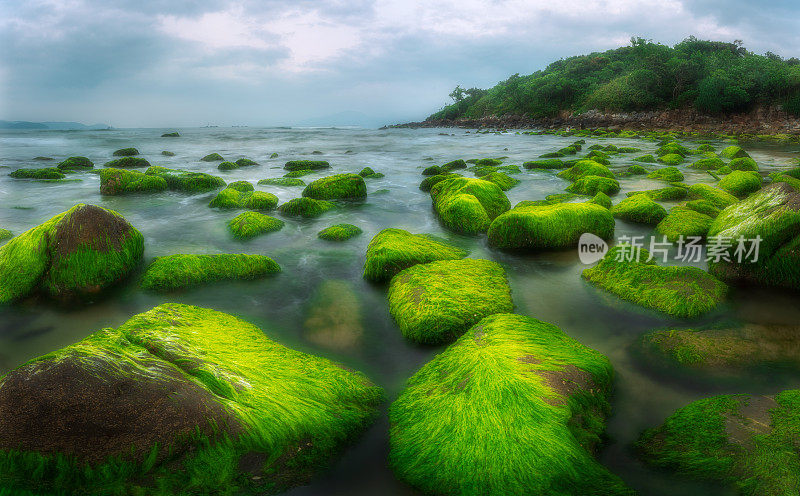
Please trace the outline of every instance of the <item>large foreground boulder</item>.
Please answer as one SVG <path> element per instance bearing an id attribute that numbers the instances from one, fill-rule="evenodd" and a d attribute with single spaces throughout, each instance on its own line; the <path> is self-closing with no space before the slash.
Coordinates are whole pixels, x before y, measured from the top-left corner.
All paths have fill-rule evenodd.
<path id="1" fill-rule="evenodd" d="M 608 401 L 612 385 L 613 369 L 605 357 L 570 338 L 554 325 L 519 315 L 501 314 L 484 318 L 414 375 L 390 409 L 390 464 L 397 476 L 427 494 L 448 495 L 627 495 L 633 492 L 593 458 L 592 453 L 600 442 L 610 407 Z"/>
<path id="2" fill-rule="evenodd" d="M 19 235 L 0 248 L 0 303 L 7 303 L 40 292 L 58 299 L 71 299 L 97 293 L 125 278 L 140 263 L 144 248 L 144 239 L 140 232 L 133 227 L 119 214 L 93 205 L 80 204 L 65 212 L 57 215 L 46 222 Z"/>
<path id="3" fill-rule="evenodd" d="M 577 246 L 580 236 L 584 233 L 592 233 L 604 239 L 610 238 L 614 233 L 615 222 L 611 212 L 603 206 L 591 203 L 558 203 L 547 205 L 519 206 L 497 217 L 491 224 L 488 231 L 488 238 L 491 245 L 506 249 L 556 249 Z"/>
<path id="4" fill-rule="evenodd" d="M 334 453 L 371 423 L 383 393 L 363 376 L 326 359 L 292 350 L 270 340 L 260 328 L 224 313 L 178 304 L 166 304 L 134 317 L 117 329 L 104 329 L 75 344 L 36 359 L 0 379 L 0 460 L 0 480 L 3 486 L 40 492 L 66 491 L 72 494 L 222 494 L 236 487 L 236 493 L 272 494 L 308 480 Z"/>
<path id="5" fill-rule="evenodd" d="M 459 233 L 474 234 L 486 231 L 491 223 L 497 216 L 510 209 L 510 202 L 500 187 L 490 181 L 461 177 L 457 177 L 444 180 L 434 184 L 430 191 L 434 208 L 442 222 L 448 228 Z"/>
<path id="6" fill-rule="evenodd" d="M 388 228 L 379 232 L 370 242 L 367 248 L 364 270 L 364 277 L 369 280 L 378 281 L 389 280 L 402 270 L 417 264 L 441 260 L 453 260 L 467 257 L 467 251 L 424 234 L 413 234 L 405 230 L 393 228 Z"/>

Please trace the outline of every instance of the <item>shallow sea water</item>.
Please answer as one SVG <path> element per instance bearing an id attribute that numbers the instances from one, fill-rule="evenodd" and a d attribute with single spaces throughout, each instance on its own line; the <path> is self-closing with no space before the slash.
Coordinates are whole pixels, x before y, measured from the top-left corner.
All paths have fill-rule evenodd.
<path id="1" fill-rule="evenodd" d="M 692 481 L 646 467 L 637 461 L 630 448 L 642 430 L 656 425 L 677 408 L 699 398 L 721 393 L 750 392 L 769 394 L 800 385 L 800 376 L 789 371 L 769 370 L 757 375 L 714 378 L 649 367 L 632 354 L 629 347 L 646 331 L 671 325 L 684 326 L 739 319 L 756 322 L 793 323 L 800 322 L 799 294 L 765 289 L 735 289 L 726 305 L 696 321 L 681 321 L 636 307 L 587 285 L 579 276 L 583 267 L 575 250 L 540 253 L 506 253 L 488 248 L 485 236 L 469 237 L 446 232 L 432 211 L 430 197 L 418 189 L 422 168 L 460 158 L 506 157 L 504 164 L 519 164 L 572 143 L 575 138 L 513 134 L 478 134 L 457 130 L 426 129 L 414 130 L 208 128 L 181 130 L 181 138 L 160 138 L 168 129 L 139 129 L 100 131 L 3 131 L 0 135 L 0 226 L 18 234 L 83 201 L 116 210 L 146 236 L 145 264 L 154 257 L 176 253 L 248 253 L 269 255 L 282 266 L 282 274 L 260 281 L 223 283 L 172 294 L 152 294 L 139 291 L 137 281 L 142 269 L 128 282 L 88 305 L 64 307 L 43 301 L 28 301 L 0 308 L 0 376 L 30 359 L 79 340 L 101 328 L 119 325 L 131 316 L 165 302 L 179 302 L 222 310 L 261 326 L 269 337 L 294 348 L 331 358 L 368 374 L 394 400 L 411 374 L 444 348 L 417 346 L 404 340 L 392 320 L 385 297 L 386 286 L 368 283 L 361 277 L 366 245 L 384 227 L 398 227 L 417 233 L 433 233 L 471 251 L 471 257 L 495 260 L 507 268 L 517 312 L 556 324 L 568 335 L 608 356 L 617 371 L 612 415 L 608 423 L 609 442 L 598 454 L 600 460 L 642 495 L 732 495 L 731 489 Z M 231 239 L 225 223 L 239 212 L 215 210 L 206 206 L 215 193 L 191 195 L 171 193 L 102 198 L 97 174 L 75 173 L 69 182 L 40 182 L 9 179 L 8 173 L 17 168 L 53 166 L 67 156 L 86 155 L 98 166 L 111 159 L 113 150 L 133 145 L 154 165 L 212 173 L 231 181 L 283 176 L 282 164 L 291 159 L 327 159 L 333 168 L 303 178 L 307 182 L 332 173 L 357 172 L 367 165 L 386 177 L 367 180 L 369 196 L 365 203 L 335 210 L 313 220 L 286 219 L 285 229 L 243 243 Z M 395 478 L 386 465 L 388 450 L 387 402 L 377 423 L 339 458 L 330 471 L 317 477 L 310 485 L 289 491 L 289 495 L 412 495 L 418 493 Z M 362 331 L 341 342 L 329 342 L 309 334 L 305 325 L 321 285 L 331 279 L 357 296 L 340 309 Z M 537 200 L 562 191 L 569 184 L 550 171 L 524 171 L 514 176 L 523 182 L 507 193 L 512 205 L 521 200 Z M 764 173 L 794 166 L 800 146 L 746 145 Z M 365 233 L 342 244 L 317 239 L 317 232 L 330 225 L 344 222 L 359 225 Z M 216 151 L 230 161 L 245 156 L 261 164 L 223 173 L 199 158 Z M 656 150 L 654 141 L 587 138 L 582 155 L 592 143 L 639 147 L 647 154 Z M 622 192 L 613 199 L 619 201 L 626 191 L 662 187 L 665 183 L 636 176 L 621 178 Z M 616 236 L 651 235 L 651 229 L 617 220 Z M 282 203 L 301 194 L 301 187 L 255 186 L 278 195 Z M 683 167 L 687 182 L 714 182 L 710 175 Z M 638 153 L 613 157 L 612 169 L 623 170 Z M 31 160 L 39 155 L 56 159 L 48 162 Z M 161 156 L 162 149 L 176 153 L 173 157 Z"/>

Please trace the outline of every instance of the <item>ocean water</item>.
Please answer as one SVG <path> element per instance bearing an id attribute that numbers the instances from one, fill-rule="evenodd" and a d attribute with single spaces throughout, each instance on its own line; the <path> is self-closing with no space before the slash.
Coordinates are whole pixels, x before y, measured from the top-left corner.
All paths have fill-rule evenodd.
<path id="1" fill-rule="evenodd" d="M 450 233 L 441 226 L 431 207 L 430 197 L 418 189 L 422 168 L 460 158 L 506 157 L 504 164 L 518 164 L 572 143 L 575 138 L 513 134 L 485 134 L 447 129 L 394 130 L 247 128 L 181 129 L 181 138 L 160 138 L 168 129 L 139 129 L 100 131 L 4 131 L 0 133 L 0 226 L 18 234 L 81 202 L 116 210 L 144 234 L 146 241 L 145 263 L 130 281 L 89 304 L 65 307 L 44 301 L 28 301 L 0 308 L 0 376 L 34 357 L 75 342 L 103 327 L 117 326 L 131 316 L 165 302 L 189 303 L 230 313 L 261 326 L 268 336 L 288 346 L 336 360 L 364 372 L 386 390 L 389 402 L 398 396 L 408 378 L 443 347 L 420 347 L 404 340 L 388 312 L 385 285 L 368 283 L 361 277 L 366 245 L 384 227 L 398 227 L 417 233 L 433 233 L 471 251 L 471 257 L 495 260 L 507 268 L 517 312 L 556 324 L 568 335 L 608 356 L 617 370 L 612 415 L 608 423 L 608 442 L 598 454 L 599 460 L 643 495 L 732 495 L 730 489 L 692 481 L 646 467 L 635 459 L 631 446 L 643 429 L 656 426 L 674 410 L 694 400 L 715 394 L 739 392 L 770 394 L 800 384 L 800 377 L 788 370 L 766 371 L 762 374 L 716 378 L 682 374 L 677 370 L 653 369 L 631 354 L 631 347 L 642 334 L 652 329 L 735 320 L 795 324 L 800 318 L 797 293 L 762 289 L 735 289 L 726 305 L 698 320 L 681 321 L 642 309 L 596 290 L 579 277 L 583 267 L 575 250 L 526 254 L 497 252 L 487 245 L 485 236 L 470 237 Z M 282 164 L 291 159 L 327 159 L 333 168 L 303 178 L 306 182 L 332 173 L 357 172 L 367 165 L 386 177 L 367 180 L 369 198 L 363 203 L 332 211 L 313 221 L 287 218 L 285 229 L 245 242 L 234 241 L 225 224 L 239 212 L 210 209 L 208 203 L 215 193 L 189 195 L 172 192 L 102 198 L 97 174 L 76 173 L 66 182 L 42 182 L 11 179 L 7 174 L 17 168 L 51 166 L 67 156 L 84 155 L 101 167 L 116 149 L 134 145 L 151 164 L 217 174 L 229 182 L 283 176 Z M 282 274 L 259 281 L 222 283 L 172 294 L 151 294 L 138 290 L 137 280 L 150 258 L 175 253 L 248 253 L 269 255 L 282 266 Z M 287 492 L 292 495 L 412 495 L 418 492 L 397 480 L 387 466 L 388 444 L 387 402 L 377 423 L 311 484 Z M 512 204 L 562 192 L 568 183 L 549 171 L 524 171 L 514 176 L 523 182 L 507 193 Z M 794 166 L 799 148 L 758 145 L 746 147 L 765 172 Z M 320 307 L 347 322 L 348 335 L 317 333 L 307 321 Z M 317 239 L 322 228 L 345 221 L 362 227 L 364 234 L 341 244 Z M 230 161 L 245 156 L 261 164 L 223 173 L 199 158 L 216 151 Z M 615 202 L 630 190 L 663 187 L 665 183 L 638 176 L 621 178 L 622 189 Z M 656 143 L 632 139 L 589 139 L 585 148 L 595 143 L 638 147 L 651 154 Z M 650 235 L 651 229 L 617 220 L 616 236 Z M 282 203 L 301 194 L 300 187 L 255 186 L 278 195 Z M 683 167 L 687 182 L 714 182 L 708 174 Z M 613 158 L 612 169 L 623 170 L 638 153 Z M 317 294 L 325 288 L 336 297 L 322 302 Z M 33 161 L 36 156 L 52 157 L 54 161 Z M 161 156 L 162 149 L 176 153 L 173 157 Z"/>

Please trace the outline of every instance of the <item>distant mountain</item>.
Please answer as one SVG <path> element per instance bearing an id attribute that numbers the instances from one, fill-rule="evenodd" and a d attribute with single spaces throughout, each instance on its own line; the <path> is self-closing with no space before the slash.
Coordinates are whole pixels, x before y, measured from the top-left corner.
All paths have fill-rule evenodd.
<path id="1" fill-rule="evenodd" d="M 0 120 L 0 129 L 33 129 L 56 130 L 90 130 L 107 129 L 111 127 L 110 125 L 100 123 L 90 125 L 86 125 L 76 122 L 61 122 L 57 121 L 45 122 L 13 121 L 8 121 Z"/>
<path id="2" fill-rule="evenodd" d="M 384 120 L 355 111 L 345 111 L 319 117 L 306 119 L 296 123 L 295 126 L 302 127 L 350 127 L 377 128 L 385 124 Z"/>

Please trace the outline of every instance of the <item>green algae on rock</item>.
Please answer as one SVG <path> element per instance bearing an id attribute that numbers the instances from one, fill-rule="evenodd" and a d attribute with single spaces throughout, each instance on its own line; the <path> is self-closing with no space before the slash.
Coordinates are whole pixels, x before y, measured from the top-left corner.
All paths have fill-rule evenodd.
<path id="1" fill-rule="evenodd" d="M 306 218 L 313 218 L 318 217 L 329 210 L 334 208 L 335 204 L 329 201 L 303 197 L 290 200 L 279 207 L 279 210 L 282 214 L 292 216 L 298 216 Z"/>
<path id="2" fill-rule="evenodd" d="M 430 176 L 439 175 L 443 173 L 444 172 L 440 166 L 436 165 L 432 165 L 424 169 L 421 173 L 424 176 Z"/>
<path id="3" fill-rule="evenodd" d="M 762 179 L 759 173 L 754 171 L 734 170 L 723 177 L 718 183 L 718 187 L 738 197 L 742 197 L 759 190 L 762 185 Z"/>
<path id="4" fill-rule="evenodd" d="M 458 169 L 463 169 L 467 168 L 467 163 L 462 159 L 457 159 L 446 163 L 440 166 L 442 171 L 447 172 Z"/>
<path id="5" fill-rule="evenodd" d="M 641 166 L 636 164 L 634 164 L 625 169 L 625 174 L 628 175 L 644 175 L 648 174 L 648 170 Z"/>
<path id="6" fill-rule="evenodd" d="M 175 156 L 175 153 L 170 151 L 165 151 L 167 150 L 163 151 L 160 153 L 164 156 L 169 156 L 167 157 Z"/>
<path id="7" fill-rule="evenodd" d="M 260 255 L 232 254 L 201 255 L 187 254 L 176 254 L 155 258 L 149 265 L 141 280 L 141 287 L 146 290 L 155 291 L 171 291 L 226 280 L 249 280 L 261 278 L 281 271 L 280 266 L 268 257 Z"/>
<path id="8" fill-rule="evenodd" d="M 53 217 L 46 222 L 17 236 L 0 248 L 0 303 L 9 303 L 38 292 L 63 300 L 78 298 L 100 292 L 125 278 L 140 263 L 144 248 L 144 237 L 117 213 L 92 205 L 78 204 L 69 210 Z"/>
<path id="9" fill-rule="evenodd" d="M 708 201 L 718 208 L 724 208 L 738 202 L 738 198 L 723 190 L 704 183 L 692 184 L 688 189 L 688 196 L 693 199 L 703 199 Z"/>
<path id="10" fill-rule="evenodd" d="M 315 173 L 315 171 L 307 169 L 302 169 L 300 170 L 296 170 L 288 172 L 282 177 L 287 178 L 297 178 L 305 176 L 311 174 Z"/>
<path id="11" fill-rule="evenodd" d="M 221 312 L 179 304 L 165 304 L 133 317 L 117 329 L 104 329 L 75 344 L 33 360 L 0 379 L 0 485 L 11 489 L 93 495 L 122 494 L 228 494 L 274 494 L 308 481 L 311 476 L 328 465 L 335 454 L 361 434 L 374 421 L 383 393 L 364 376 L 329 360 L 290 349 L 270 340 L 260 328 Z"/>
<path id="12" fill-rule="evenodd" d="M 55 168 L 25 168 L 23 169 L 18 169 L 10 173 L 9 176 L 16 179 L 25 179 L 48 180 L 62 179 L 66 177 L 62 170 Z"/>
<path id="13" fill-rule="evenodd" d="M 122 195 L 131 193 L 158 192 L 168 189 L 167 181 L 160 177 L 145 174 L 141 172 L 122 169 L 107 168 L 99 171 L 100 179 L 100 191 L 102 195 Z"/>
<path id="14" fill-rule="evenodd" d="M 303 191 L 301 196 L 320 200 L 361 200 L 367 197 L 366 185 L 363 178 L 357 174 L 345 173 L 324 177 L 316 180 L 307 185 Z"/>
<path id="15" fill-rule="evenodd" d="M 289 171 L 312 170 L 316 170 L 323 169 L 331 167 L 330 166 L 329 162 L 320 160 L 295 160 L 285 162 L 284 169 Z"/>
<path id="16" fill-rule="evenodd" d="M 490 245 L 505 249 L 526 249 L 539 250 L 569 248 L 577 245 L 580 236 L 584 233 L 591 233 L 608 240 L 613 235 L 615 224 L 612 214 L 607 208 L 591 203 L 558 203 L 547 205 L 519 206 L 497 217 L 491 224 L 488 231 L 488 238 Z"/>
<path id="17" fill-rule="evenodd" d="M 448 228 L 459 233 L 470 234 L 476 234 L 487 230 L 492 220 L 510 208 L 510 202 L 501 188 L 492 182 L 478 179 L 458 177 L 444 180 L 433 185 L 430 192 L 433 202 L 434 208 L 443 224 Z"/>
<path id="18" fill-rule="evenodd" d="M 655 157 L 651 154 L 647 154 L 647 155 L 640 156 L 633 159 L 633 160 L 637 162 L 648 163 L 654 163 L 657 161 Z"/>
<path id="19" fill-rule="evenodd" d="M 521 181 L 515 178 L 513 178 L 504 173 L 495 171 L 485 175 L 481 177 L 482 180 L 489 181 L 494 183 L 500 187 L 504 191 L 509 190 L 520 183 Z"/>
<path id="20" fill-rule="evenodd" d="M 645 307 L 654 309 L 676 317 L 690 318 L 699 316 L 717 307 L 727 296 L 727 286 L 708 273 L 696 267 L 682 266 L 658 266 L 647 250 L 622 244 L 611 248 L 601 261 L 594 267 L 583 270 L 582 277 L 591 283 L 624 299 Z"/>
<path id="21" fill-rule="evenodd" d="M 367 178 L 376 179 L 384 177 L 384 174 L 380 173 L 376 173 L 373 169 L 369 167 L 365 167 L 357 174 L 363 178 Z"/>
<path id="22" fill-rule="evenodd" d="M 612 212 L 615 217 L 632 222 L 655 225 L 662 221 L 667 215 L 666 209 L 646 195 L 642 194 L 638 194 L 629 197 L 623 200 L 618 204 L 612 207 Z"/>
<path id="23" fill-rule="evenodd" d="M 605 418 L 611 411 L 609 402 L 613 379 L 613 369 L 607 358 L 570 338 L 554 325 L 520 315 L 498 314 L 483 319 L 415 374 L 390 409 L 390 466 L 399 478 L 428 494 L 467 495 L 557 494 L 562 495 L 631 495 L 632 491 L 591 456 L 603 438 Z"/>
<path id="24" fill-rule="evenodd" d="M 284 177 L 280 178 L 271 178 L 259 180 L 257 184 L 262 185 L 290 186 L 305 186 L 305 182 L 298 178 L 291 178 Z"/>
<path id="25" fill-rule="evenodd" d="M 432 176 L 427 177 L 420 183 L 419 188 L 421 191 L 428 192 L 432 189 L 433 185 L 446 179 L 458 177 L 463 177 L 459 174 L 455 173 L 447 173 L 443 174 Z"/>
<path id="26" fill-rule="evenodd" d="M 200 159 L 200 160 L 205 162 L 220 161 L 224 161 L 224 159 L 220 154 L 216 153 L 212 153 L 207 155 Z"/>
<path id="27" fill-rule="evenodd" d="M 748 153 L 737 145 L 732 145 L 725 148 L 720 152 L 720 156 L 724 158 L 731 159 L 741 158 L 746 157 L 750 157 Z"/>
<path id="28" fill-rule="evenodd" d="M 81 170 L 92 169 L 94 166 L 93 162 L 86 157 L 80 156 L 74 156 L 66 159 L 58 164 L 57 167 L 58 169 L 63 171 L 74 170 Z"/>
<path id="29" fill-rule="evenodd" d="M 0 241 L 4 241 L 4 240 L 12 238 L 13 236 L 12 232 L 8 229 L 0 228 Z"/>
<path id="30" fill-rule="evenodd" d="M 318 233 L 318 238 L 330 241 L 345 241 L 362 233 L 362 229 L 357 226 L 350 224 L 336 224 L 324 229 Z"/>
<path id="31" fill-rule="evenodd" d="M 741 158 L 736 158 L 730 161 L 729 166 L 732 170 L 749 171 L 754 171 L 758 172 L 759 168 L 756 162 L 752 158 L 748 157 L 739 157 Z"/>
<path id="32" fill-rule="evenodd" d="M 532 161 L 527 161 L 522 164 L 524 168 L 529 169 L 562 169 L 568 166 L 560 159 L 555 158 L 553 159 L 538 160 Z"/>
<path id="33" fill-rule="evenodd" d="M 669 167 L 664 167 L 656 170 L 648 174 L 647 177 L 652 179 L 656 179 L 663 180 L 669 182 L 682 182 L 685 178 L 683 173 L 676 167 L 671 166 Z"/>
<path id="34" fill-rule="evenodd" d="M 674 153 L 670 153 L 659 157 L 658 160 L 660 162 L 672 166 L 680 164 L 684 161 L 684 157 L 682 155 Z"/>
<path id="35" fill-rule="evenodd" d="M 590 175 L 610 178 L 614 178 L 614 174 L 604 165 L 593 160 L 580 160 L 571 167 L 559 173 L 558 176 L 569 181 L 576 181 L 582 177 Z"/>
<path id="36" fill-rule="evenodd" d="M 435 344 L 452 341 L 484 317 L 497 313 L 510 312 L 513 308 L 510 289 L 504 269 L 498 264 L 489 260 L 462 259 L 458 260 L 441 260 L 412 266 L 402 271 L 392 278 L 388 293 L 389 309 L 404 336 L 418 343 Z"/>
<path id="37" fill-rule="evenodd" d="M 280 230 L 284 227 L 285 223 L 281 220 L 258 212 L 248 211 L 237 216 L 228 223 L 228 227 L 234 238 L 241 240 L 247 240 L 268 233 Z"/>
<path id="38" fill-rule="evenodd" d="M 119 159 L 112 160 L 105 163 L 103 167 L 116 168 L 122 168 L 145 167 L 150 167 L 151 165 L 146 159 L 139 157 L 130 156 L 126 156 Z"/>
<path id="39" fill-rule="evenodd" d="M 259 163 L 253 160 L 246 158 L 240 158 L 235 161 L 235 163 L 240 167 L 242 167 L 259 165 Z"/>
<path id="40" fill-rule="evenodd" d="M 227 161 L 223 161 L 218 165 L 218 169 L 223 171 L 234 170 L 239 168 L 240 166 L 237 164 L 233 162 Z"/>
<path id="41" fill-rule="evenodd" d="M 417 264 L 427 263 L 439 260 L 454 260 L 463 258 L 469 255 L 467 251 L 423 234 L 413 234 L 405 230 L 393 228 L 386 228 L 375 235 L 367 247 L 364 269 L 364 278 L 374 281 L 382 281 L 389 280 L 402 270 Z"/>
<path id="42" fill-rule="evenodd" d="M 567 192 L 592 196 L 599 192 L 609 195 L 619 193 L 620 185 L 616 179 L 592 175 L 584 175 L 566 188 Z"/>
<path id="43" fill-rule="evenodd" d="M 676 411 L 659 427 L 645 431 L 636 444 L 641 458 L 648 463 L 661 468 L 674 470 L 685 476 L 733 485 L 741 496 L 779 496 L 796 493 L 800 484 L 796 468 L 800 463 L 800 457 L 796 449 L 796 440 L 800 434 L 800 390 L 786 390 L 774 396 L 761 396 L 741 394 L 716 396 L 696 401 Z"/>
<path id="44" fill-rule="evenodd" d="M 177 132 L 169 132 L 161 135 L 161 137 L 180 137 L 180 134 Z"/>
<path id="45" fill-rule="evenodd" d="M 592 198 L 591 203 L 599 205 L 607 209 L 611 209 L 613 205 L 611 200 L 609 196 L 601 192 L 599 192 Z"/>
<path id="46" fill-rule="evenodd" d="M 221 178 L 207 174 L 176 169 L 171 169 L 159 166 L 152 166 L 145 171 L 145 174 L 163 178 L 167 183 L 169 189 L 174 190 L 192 193 L 202 193 L 218 189 L 225 186 L 225 181 Z"/>
<path id="47" fill-rule="evenodd" d="M 688 157 L 691 153 L 687 148 L 680 144 L 676 142 L 670 142 L 659 147 L 656 153 L 658 157 L 663 157 L 669 155 L 678 155 L 682 157 Z"/>
<path id="48" fill-rule="evenodd" d="M 278 197 L 271 193 L 260 191 L 254 191 L 252 184 L 244 181 L 239 181 L 230 184 L 224 189 L 220 191 L 214 199 L 209 203 L 209 207 L 213 208 L 234 209 L 241 208 L 251 210 L 271 210 L 277 207 L 278 201 Z"/>
<path id="49" fill-rule="evenodd" d="M 688 165 L 689 168 L 704 170 L 716 170 L 721 168 L 726 165 L 724 161 L 719 158 L 713 157 L 715 158 L 704 158 L 696 161 Z"/>
<path id="50" fill-rule="evenodd" d="M 136 148 L 130 147 L 128 148 L 118 149 L 111 154 L 114 156 L 118 156 L 122 157 L 129 156 L 134 156 L 139 154 L 139 152 Z"/>
<path id="51" fill-rule="evenodd" d="M 681 237 L 686 238 L 694 237 L 705 238 L 713 221 L 713 217 L 681 205 L 672 208 L 666 216 L 660 221 L 656 227 L 656 231 L 666 237 L 669 242 L 677 242 Z"/>

